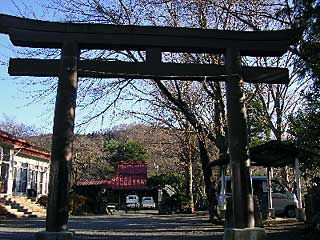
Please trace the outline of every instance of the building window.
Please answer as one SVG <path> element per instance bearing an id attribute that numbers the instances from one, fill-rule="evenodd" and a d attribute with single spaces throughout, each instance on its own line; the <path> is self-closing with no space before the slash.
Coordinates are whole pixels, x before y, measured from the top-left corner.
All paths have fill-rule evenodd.
<path id="1" fill-rule="evenodd" d="M 4 156 L 3 152 L 3 149 L 0 145 L 0 161 L 4 160 L 3 159 L 3 154 Z"/>
<path id="2" fill-rule="evenodd" d="M 27 183 L 28 169 L 26 168 L 27 164 L 23 164 L 23 168 L 19 168 L 17 171 L 16 181 L 17 179 L 16 188 L 16 192 L 22 193 L 26 193 L 27 187 Z"/>
<path id="3" fill-rule="evenodd" d="M 8 182 L 9 166 L 9 164 L 7 163 L 2 162 L 1 167 L 1 181 L 2 179 L 1 187 L 1 191 L 2 193 L 6 193 L 7 192 Z"/>
<path id="4" fill-rule="evenodd" d="M 37 189 L 37 172 L 34 170 L 32 170 L 31 181 L 31 189 L 32 189 L 36 191 Z"/>
<path id="5" fill-rule="evenodd" d="M 25 193 L 27 188 L 27 174 L 28 170 L 27 169 L 23 169 L 22 171 L 21 182 L 21 192 Z"/>
<path id="6" fill-rule="evenodd" d="M 22 172 L 22 168 L 18 168 L 17 170 L 16 179 L 16 192 L 21 192 L 21 180 Z"/>
<path id="7" fill-rule="evenodd" d="M 13 167 L 13 175 L 12 180 L 13 178 L 12 190 L 13 194 L 16 190 L 17 184 L 17 179 L 16 181 L 17 175 L 17 168 L 15 167 Z"/>
<path id="8" fill-rule="evenodd" d="M 43 183 L 43 179 L 44 173 L 42 172 L 40 172 L 40 177 L 39 181 L 40 179 L 39 186 L 40 184 L 40 189 L 39 193 L 42 194 L 43 190 L 43 186 L 44 188 Z"/>

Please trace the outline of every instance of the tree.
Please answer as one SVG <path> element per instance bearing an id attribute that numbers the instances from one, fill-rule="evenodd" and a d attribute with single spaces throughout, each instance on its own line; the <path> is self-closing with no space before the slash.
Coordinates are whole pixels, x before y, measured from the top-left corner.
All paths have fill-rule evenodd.
<path id="1" fill-rule="evenodd" d="M 114 165 L 115 165 L 121 161 L 130 162 L 134 162 L 147 161 L 149 157 L 147 152 L 144 146 L 139 143 L 135 142 L 136 141 L 129 140 L 124 143 L 121 143 L 115 140 L 112 139 L 105 143 L 104 152 L 104 157 L 106 161 Z"/>
<path id="2" fill-rule="evenodd" d="M 99 134 L 95 134 L 81 135 L 77 134 L 74 141 L 73 146 L 73 157 L 72 162 L 73 166 L 72 171 L 72 183 L 75 184 L 80 180 L 86 180 L 95 179 L 93 180 L 102 179 L 109 179 L 115 175 L 115 171 L 113 166 L 109 162 L 104 161 L 103 156 L 104 139 L 103 135 Z"/>
<path id="3" fill-rule="evenodd" d="M 292 12 L 296 19 L 292 22 L 292 26 L 295 27 L 300 28 L 301 32 L 302 32 L 300 41 L 298 47 L 292 49 L 292 52 L 297 55 L 294 62 L 295 66 L 299 69 L 300 78 L 303 78 L 309 75 L 314 79 L 320 82 L 320 15 L 320 2 L 316 0 L 294 0 L 293 5 Z M 289 9 L 287 8 L 282 11 L 286 11 Z"/>
<path id="4" fill-rule="evenodd" d="M 180 152 L 182 145 L 179 140 L 176 134 L 177 132 L 170 128 L 162 126 L 157 125 L 143 124 L 132 124 L 127 126 L 121 127 L 121 129 L 117 128 L 112 129 L 112 133 L 109 139 L 113 139 L 119 142 L 123 143 L 129 140 L 137 142 L 146 148 L 149 156 L 148 163 L 148 174 L 151 175 L 166 173 L 182 172 L 184 167 L 180 160 L 181 156 Z"/>
<path id="5" fill-rule="evenodd" d="M 158 210 L 162 213 L 170 213 L 178 211 L 189 211 L 188 204 L 186 200 L 187 196 L 185 194 L 185 190 L 186 186 L 185 177 L 181 174 L 174 173 L 176 174 L 167 174 L 155 175 L 147 179 L 147 184 L 151 189 L 155 189 L 162 190 L 162 198 L 161 203 Z M 168 187 L 170 192 L 166 191 Z"/>
<path id="6" fill-rule="evenodd" d="M 294 141 L 295 145 L 308 150 L 315 153 L 320 154 L 320 103 L 320 86 L 317 81 L 309 91 L 306 96 L 306 103 L 305 108 L 295 114 L 291 115 L 290 120 L 290 132 Z M 302 164 L 304 171 L 302 171 L 305 178 L 312 179 L 318 175 L 320 170 L 320 160 L 319 155 L 313 158 L 306 161 Z"/>
<path id="7" fill-rule="evenodd" d="M 71 174 L 71 181 L 72 185 L 76 184 L 79 180 L 104 179 L 109 179 L 115 175 L 115 171 L 114 166 L 107 162 L 103 159 L 104 143 L 104 135 L 97 133 L 92 133 L 84 135 L 79 134 L 75 134 L 73 145 L 73 155 L 72 164 L 73 166 Z M 37 146 L 48 151 L 51 151 L 52 134 L 40 135 L 34 136 L 27 138 Z"/>
<path id="8" fill-rule="evenodd" d="M 6 115 L 3 115 L 3 119 L 0 120 L 0 130 L 4 131 L 17 137 L 25 138 L 37 135 L 40 133 L 40 130 L 33 126 L 18 122 L 13 118 Z"/>
<path id="9" fill-rule="evenodd" d="M 185 184 L 184 177 L 180 174 L 174 173 L 176 174 L 163 174 L 155 175 L 149 178 L 148 177 L 147 184 L 151 189 L 156 188 L 162 189 L 165 188 L 166 185 L 169 185 L 173 187 L 176 191 L 177 192 L 181 193 L 184 192 Z"/>

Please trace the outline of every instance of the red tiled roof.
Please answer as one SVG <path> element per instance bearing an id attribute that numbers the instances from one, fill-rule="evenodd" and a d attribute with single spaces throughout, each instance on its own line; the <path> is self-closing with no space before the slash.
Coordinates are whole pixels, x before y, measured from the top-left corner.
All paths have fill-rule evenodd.
<path id="1" fill-rule="evenodd" d="M 123 162 L 118 164 L 117 172 L 117 176 L 110 180 L 83 180 L 78 182 L 76 186 L 90 186 L 99 185 L 116 190 L 121 189 L 134 190 L 147 189 L 146 183 L 147 179 L 147 164 L 143 162 Z"/>
<path id="2" fill-rule="evenodd" d="M 84 186 L 99 185 L 110 185 L 111 181 L 112 180 L 81 180 L 79 181 L 78 181 L 76 185 L 79 186 Z"/>
<path id="3" fill-rule="evenodd" d="M 147 189 L 146 183 L 147 179 L 143 177 L 131 176 L 126 177 L 118 176 L 111 180 L 110 187 L 114 190 L 123 189 L 132 190 Z"/>
<path id="4" fill-rule="evenodd" d="M 123 177 L 130 176 L 136 176 L 147 177 L 147 164 L 144 162 L 122 162 L 118 164 L 117 172 L 117 176 L 125 176 Z"/>
<path id="5" fill-rule="evenodd" d="M 0 141 L 12 146 L 13 148 L 18 149 L 19 149 L 21 153 L 31 156 L 39 158 L 50 161 L 50 152 L 49 152 L 42 150 L 35 146 L 31 143 L 23 139 L 18 138 L 6 132 L 0 130 Z"/>

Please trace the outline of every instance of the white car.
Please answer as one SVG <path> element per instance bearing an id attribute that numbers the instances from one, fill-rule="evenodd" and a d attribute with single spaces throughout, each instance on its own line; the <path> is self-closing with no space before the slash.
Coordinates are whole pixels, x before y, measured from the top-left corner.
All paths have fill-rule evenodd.
<path id="1" fill-rule="evenodd" d="M 142 208 L 149 208 L 154 209 L 155 207 L 155 203 L 153 197 L 143 197 L 142 200 L 142 204 L 141 202 Z"/>
<path id="2" fill-rule="evenodd" d="M 274 209 L 276 214 L 283 214 L 287 217 L 291 218 L 295 217 L 295 210 L 298 206 L 298 202 L 295 194 L 291 192 L 284 186 L 281 183 L 277 178 L 272 179 L 272 200 Z M 251 179 L 252 179 L 253 193 L 256 191 L 260 191 L 267 194 L 268 188 L 267 180 L 267 176 L 252 176 Z M 218 200 L 219 206 L 223 206 L 227 197 L 231 196 L 231 181 L 230 176 L 226 176 L 225 179 L 226 192 L 226 196 L 220 196 Z M 220 184 L 220 190 L 221 188 L 221 182 Z"/>
<path id="3" fill-rule="evenodd" d="M 140 207 L 139 198 L 137 195 L 130 195 L 126 196 L 126 204 L 127 208 L 138 208 Z"/>

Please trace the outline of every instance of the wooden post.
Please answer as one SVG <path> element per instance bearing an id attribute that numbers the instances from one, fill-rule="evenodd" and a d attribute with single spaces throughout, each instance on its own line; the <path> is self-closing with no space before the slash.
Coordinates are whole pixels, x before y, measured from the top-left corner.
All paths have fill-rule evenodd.
<path id="1" fill-rule="evenodd" d="M 221 175 L 220 173 L 221 177 L 221 188 L 220 195 L 222 196 L 222 200 L 223 204 L 221 207 L 222 210 L 226 210 L 226 200 L 225 202 L 226 198 L 225 199 L 226 195 L 226 188 L 225 190 L 226 186 L 225 187 L 226 180 L 225 176 L 226 168 L 227 167 L 221 166 L 220 169 Z"/>
<path id="2" fill-rule="evenodd" d="M 300 163 L 298 158 L 296 156 L 295 161 L 295 170 L 296 186 L 298 203 L 298 208 L 302 209 L 302 202 L 301 189 L 300 172 Z"/>
<path id="3" fill-rule="evenodd" d="M 155 65 L 161 64 L 162 60 L 161 49 L 159 48 L 147 48 L 146 51 L 146 62 L 152 64 L 157 64 Z"/>
<path id="4" fill-rule="evenodd" d="M 271 185 L 272 187 L 271 171 L 271 167 L 267 167 L 267 174 L 268 186 L 267 184 L 268 188 L 268 208 L 271 209 L 272 209 L 273 205 L 272 204 L 272 190 Z"/>
<path id="5" fill-rule="evenodd" d="M 275 216 L 275 209 L 273 208 L 272 191 L 272 176 L 273 178 L 272 169 L 271 167 L 267 167 L 267 178 L 268 194 L 268 217 L 274 218 Z"/>
<path id="6" fill-rule="evenodd" d="M 226 69 L 229 76 L 226 82 L 227 112 L 228 126 L 228 134 L 229 150 L 231 169 L 232 202 L 234 228 L 254 228 L 254 208 L 251 183 L 249 170 L 250 164 L 247 127 L 247 118 L 242 87 L 243 81 L 241 74 L 241 59 L 239 50 L 235 49 L 226 49 L 225 60 Z"/>
<path id="7" fill-rule="evenodd" d="M 295 214 L 296 212 L 296 219 L 299 221 L 304 222 L 306 221 L 306 217 L 305 210 L 303 207 L 302 201 L 301 190 L 301 183 L 300 179 L 301 175 L 300 168 L 300 162 L 298 157 L 296 157 L 295 160 L 295 169 L 296 183 L 297 197 L 298 201 L 298 205 Z"/>
<path id="8" fill-rule="evenodd" d="M 74 41 L 65 41 L 62 46 L 60 70 L 55 109 L 54 123 L 52 141 L 50 176 L 48 204 L 47 211 L 46 232 L 62 232 L 67 231 L 68 215 L 68 203 L 70 184 L 72 152 L 72 147 L 74 136 L 74 125 L 76 101 L 78 80 L 77 73 L 77 67 L 79 59 L 79 53 L 78 44 Z"/>

